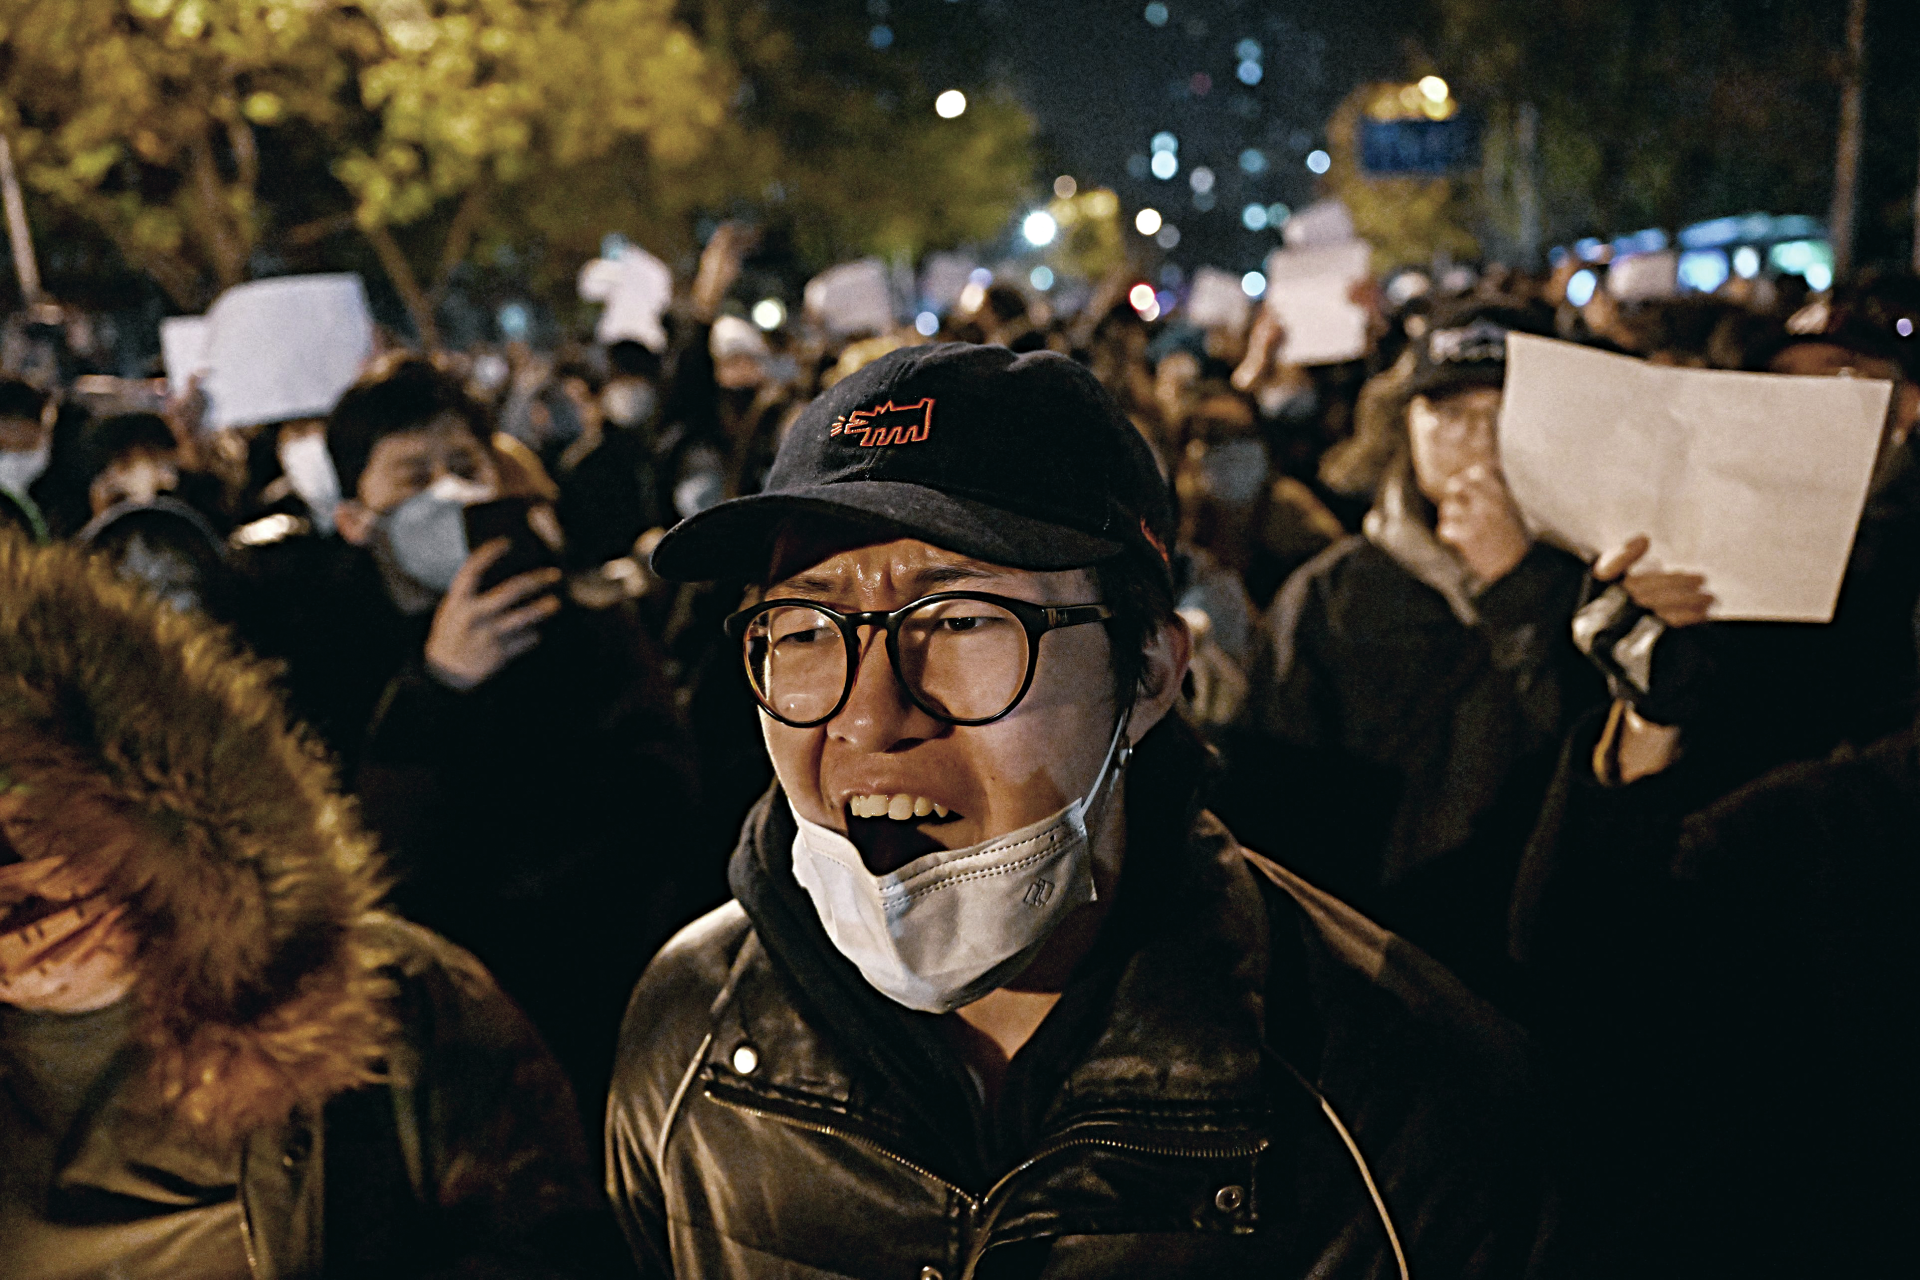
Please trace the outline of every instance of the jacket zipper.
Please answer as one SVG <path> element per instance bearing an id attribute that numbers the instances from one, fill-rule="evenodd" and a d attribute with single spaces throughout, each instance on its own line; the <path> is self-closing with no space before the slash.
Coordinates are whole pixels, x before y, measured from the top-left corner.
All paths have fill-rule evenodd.
<path id="1" fill-rule="evenodd" d="M 723 1098 L 708 1090 L 703 1090 L 703 1096 L 710 1101 L 739 1113 L 769 1120 L 805 1131 L 837 1137 L 901 1165 L 911 1171 L 942 1186 L 965 1201 L 971 1209 L 978 1210 L 981 1201 L 963 1189 L 913 1161 L 859 1134 L 822 1123 L 804 1120 Z"/>
<path id="2" fill-rule="evenodd" d="M 1063 1139 L 1031 1155 L 993 1184 L 985 1194 L 977 1197 L 929 1169 L 863 1136 L 828 1124 L 804 1120 L 723 1098 L 706 1089 L 702 1096 L 730 1110 L 779 1123 L 805 1131 L 837 1137 L 890 1160 L 960 1196 L 976 1213 L 1009 1183 L 1041 1161 L 1074 1148 L 1099 1147 L 1168 1158 L 1224 1159 L 1257 1155 L 1268 1148 L 1270 1141 L 1264 1137 L 1225 1146 L 1200 1147 L 1130 1142 L 1115 1138 L 1087 1137 Z"/>

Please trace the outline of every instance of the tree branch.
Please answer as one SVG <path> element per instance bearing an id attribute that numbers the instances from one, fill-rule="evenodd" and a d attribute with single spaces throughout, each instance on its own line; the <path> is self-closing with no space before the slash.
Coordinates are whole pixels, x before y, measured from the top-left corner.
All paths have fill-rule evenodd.
<path id="1" fill-rule="evenodd" d="M 423 290 L 413 269 L 390 229 L 384 225 L 363 229 L 389 278 L 405 304 L 417 330 L 422 346 L 429 351 L 436 350 L 439 346 L 433 299 Z"/>
<path id="2" fill-rule="evenodd" d="M 191 197 L 186 202 L 189 215 L 207 246 L 220 287 L 228 288 L 245 281 L 249 246 L 236 235 L 209 137 L 203 136 L 190 145 Z"/>
<path id="3" fill-rule="evenodd" d="M 448 230 L 441 261 L 430 295 L 432 302 L 437 306 L 450 282 L 452 274 L 466 259 L 470 251 L 491 192 L 490 185 L 483 177 L 476 180 L 463 199 Z"/>

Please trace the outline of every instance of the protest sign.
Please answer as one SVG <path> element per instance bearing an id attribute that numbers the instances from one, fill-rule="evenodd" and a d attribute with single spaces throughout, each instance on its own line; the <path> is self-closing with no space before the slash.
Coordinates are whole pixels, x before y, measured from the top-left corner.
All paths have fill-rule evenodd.
<path id="1" fill-rule="evenodd" d="M 1351 300 L 1352 287 L 1369 275 L 1370 248 L 1364 241 L 1350 240 L 1327 245 L 1276 250 L 1268 259 L 1265 304 L 1272 315 L 1284 326 L 1286 337 L 1278 358 L 1289 364 L 1310 365 L 1337 363 L 1358 358 L 1367 348 L 1368 311 Z"/>
<path id="2" fill-rule="evenodd" d="M 1663 366 L 1540 337 L 1512 334 L 1499 432 L 1501 463 L 1511 493 L 1531 529 L 1591 558 L 1644 533 L 1652 545 L 1647 567 L 1702 573 L 1716 602 L 1711 615 L 1723 619 L 1825 622 L 1831 619 L 1881 437 L 1892 384 L 1864 379 L 1799 377 Z"/>
<path id="3" fill-rule="evenodd" d="M 162 358 L 169 394 L 176 396 L 185 394 L 194 375 L 205 373 L 209 328 L 206 316 L 182 316 L 162 319 L 160 326 Z"/>
<path id="4" fill-rule="evenodd" d="M 216 429 L 323 416 L 357 377 L 374 350 L 374 329 L 361 280 L 353 273 L 272 278 L 241 285 L 222 294 L 209 310 L 204 387 L 208 401 L 208 423 Z"/>
<path id="5" fill-rule="evenodd" d="M 894 326 L 894 313 L 888 275 L 885 266 L 877 259 L 864 259 L 835 266 L 817 276 L 806 285 L 804 295 L 805 311 L 809 317 L 835 337 L 885 333 Z"/>
<path id="6" fill-rule="evenodd" d="M 1214 267 L 1202 266 L 1195 274 L 1187 303 L 1187 318 L 1192 324 L 1204 328 L 1223 328 L 1237 330 L 1245 326 L 1251 304 L 1237 276 Z"/>
<path id="7" fill-rule="evenodd" d="M 623 241 L 617 245 L 617 256 L 596 258 L 583 267 L 577 279 L 577 292 L 582 300 L 606 304 L 596 324 L 595 340 L 604 345 L 624 340 L 636 341 L 656 352 L 664 352 L 668 342 L 662 318 L 671 304 L 673 283 L 670 269 L 660 260 L 644 250 Z"/>

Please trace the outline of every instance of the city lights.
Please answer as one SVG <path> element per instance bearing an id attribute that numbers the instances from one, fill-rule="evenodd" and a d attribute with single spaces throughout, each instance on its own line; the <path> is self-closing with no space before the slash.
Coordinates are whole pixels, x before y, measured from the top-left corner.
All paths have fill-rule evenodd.
<path id="1" fill-rule="evenodd" d="M 1155 1 L 1146 5 L 1143 16 L 1150 25 L 1157 27 L 1165 26 L 1169 19 L 1169 10 L 1167 4 Z"/>
<path id="2" fill-rule="evenodd" d="M 1259 271 L 1249 271 L 1242 276 L 1241 285 L 1243 291 L 1250 299 L 1260 299 L 1266 291 L 1266 280 L 1264 274 Z"/>
<path id="3" fill-rule="evenodd" d="M 1444 102 L 1448 98 L 1450 90 L 1446 81 L 1438 76 L 1428 75 L 1418 81 L 1417 86 L 1421 94 L 1429 101 L 1436 104 Z"/>
<path id="4" fill-rule="evenodd" d="M 942 119 L 953 119 L 963 114 L 967 107 L 967 100 L 964 93 L 956 89 L 950 89 L 940 94 L 935 101 L 935 111 Z"/>
<path id="5" fill-rule="evenodd" d="M 1189 182 L 1192 190 L 1197 193 L 1203 193 L 1210 192 L 1215 184 L 1215 176 L 1210 168 L 1202 166 L 1193 170 L 1189 176 Z"/>
<path id="6" fill-rule="evenodd" d="M 1055 276 L 1052 270 L 1045 265 L 1034 267 L 1029 276 L 1029 281 L 1036 290 L 1043 292 L 1050 290 L 1055 282 Z"/>
<path id="7" fill-rule="evenodd" d="M 933 311 L 922 311 L 916 316 L 914 324 L 915 329 L 922 337 L 932 337 L 937 333 L 940 325 L 939 317 Z"/>
<path id="8" fill-rule="evenodd" d="M 1759 273 L 1761 266 L 1760 253 L 1752 246 L 1741 246 L 1732 254 L 1732 268 L 1734 273 L 1744 279 L 1751 279 Z"/>
<path id="9" fill-rule="evenodd" d="M 1264 152 L 1256 148 L 1249 148 L 1241 152 L 1239 159 L 1239 164 L 1242 171 L 1250 175 L 1257 175 L 1265 171 L 1268 166 L 1268 161 Z"/>
<path id="10" fill-rule="evenodd" d="M 1177 153 L 1179 146 L 1178 138 L 1172 133 L 1165 130 L 1154 135 L 1150 142 L 1150 150 L 1155 153 L 1166 152 Z"/>
<path id="11" fill-rule="evenodd" d="M 1592 299 L 1598 287 L 1598 276 L 1592 269 L 1581 269 L 1568 280 L 1565 291 L 1566 300 L 1575 307 L 1585 307 Z"/>
<path id="12" fill-rule="evenodd" d="M 1042 210 L 1037 210 L 1027 215 L 1022 224 L 1022 236 L 1034 247 L 1043 247 L 1053 242 L 1057 235 L 1058 224 L 1052 215 Z"/>
<path id="13" fill-rule="evenodd" d="M 1178 160 L 1175 154 L 1169 151 L 1159 151 L 1154 153 L 1150 162 L 1150 170 L 1155 177 L 1162 180 L 1169 180 L 1177 174 L 1179 167 Z"/>
<path id="14" fill-rule="evenodd" d="M 1267 225 L 1271 228 L 1279 228 L 1291 217 L 1291 210 L 1289 206 L 1283 203 L 1276 202 L 1267 206 Z"/>
<path id="15" fill-rule="evenodd" d="M 1164 224 L 1154 238 L 1156 243 L 1163 249 L 1170 250 L 1178 246 L 1181 239 L 1181 234 L 1178 228 L 1171 224 Z"/>
<path id="16" fill-rule="evenodd" d="M 1071 175 L 1061 175 L 1055 179 L 1052 188 L 1057 198 L 1062 199 L 1072 199 L 1077 193 L 1077 182 Z"/>
<path id="17" fill-rule="evenodd" d="M 1237 78 L 1244 84 L 1249 86 L 1258 85 L 1263 77 L 1263 68 L 1259 62 L 1248 60 L 1240 63 L 1236 70 Z"/>
<path id="18" fill-rule="evenodd" d="M 1264 230 L 1268 225 L 1268 214 L 1265 206 L 1255 203 L 1246 205 L 1243 210 L 1241 219 L 1247 230 L 1254 231 Z"/>
<path id="19" fill-rule="evenodd" d="M 778 329 L 785 321 L 787 312 L 785 306 L 777 299 L 768 297 L 761 300 L 754 305 L 751 312 L 751 317 L 755 325 L 766 332 Z"/>
<path id="20" fill-rule="evenodd" d="M 1156 209 L 1149 207 L 1140 210 L 1136 216 L 1135 223 L 1136 230 L 1142 235 L 1151 236 L 1160 230 L 1163 220 L 1161 215 Z"/>
<path id="21" fill-rule="evenodd" d="M 1328 172 L 1331 166 L 1330 154 L 1322 149 L 1315 149 L 1306 158 L 1306 166 L 1313 174 L 1322 175 Z"/>
<path id="22" fill-rule="evenodd" d="M 1139 282 L 1129 290 L 1128 297 L 1129 303 L 1143 320 L 1152 321 L 1160 315 L 1161 309 L 1158 299 L 1151 285 L 1145 282 Z"/>

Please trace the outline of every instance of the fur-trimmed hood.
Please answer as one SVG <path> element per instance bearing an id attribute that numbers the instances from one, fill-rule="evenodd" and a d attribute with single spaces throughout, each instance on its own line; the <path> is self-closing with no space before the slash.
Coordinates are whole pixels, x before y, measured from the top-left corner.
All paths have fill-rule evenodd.
<path id="1" fill-rule="evenodd" d="M 146 598 L 70 547 L 36 547 L 0 532 L 0 772 L 28 787 L 37 820 L 70 862 L 105 866 L 110 895 L 129 906 L 140 937 L 134 997 L 140 1010 L 137 1033 L 150 1061 L 136 1100 L 205 1137 L 222 1143 L 373 1079 L 390 1033 L 378 952 L 364 923 L 384 891 L 374 847 L 337 791 L 331 767 L 307 735 L 291 726 L 267 666 L 242 653 L 213 625 Z"/>

